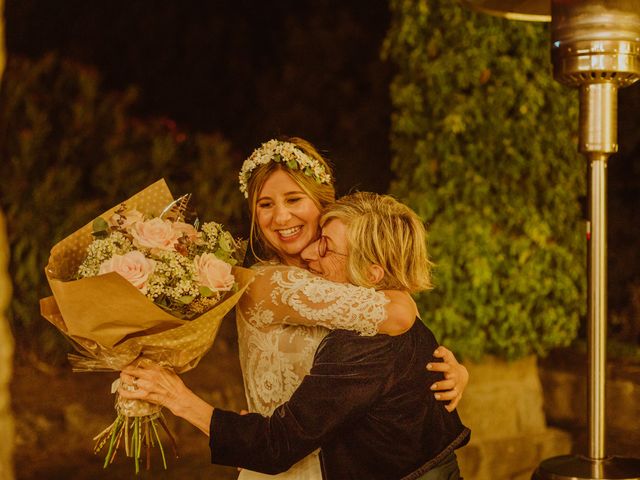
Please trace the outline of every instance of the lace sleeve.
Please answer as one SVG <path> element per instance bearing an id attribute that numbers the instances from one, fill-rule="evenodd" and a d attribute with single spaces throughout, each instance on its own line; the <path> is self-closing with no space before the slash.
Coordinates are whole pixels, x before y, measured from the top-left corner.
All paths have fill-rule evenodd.
<path id="1" fill-rule="evenodd" d="M 384 294 L 371 288 L 358 287 L 353 285 L 331 282 L 302 269 L 284 266 L 256 267 L 256 277 L 246 291 L 238 305 L 243 311 L 245 319 L 258 328 L 274 324 L 287 324 L 313 326 L 319 325 L 331 329 L 343 329 L 355 331 L 363 335 L 375 335 L 381 322 L 387 319 L 386 305 L 389 301 Z"/>

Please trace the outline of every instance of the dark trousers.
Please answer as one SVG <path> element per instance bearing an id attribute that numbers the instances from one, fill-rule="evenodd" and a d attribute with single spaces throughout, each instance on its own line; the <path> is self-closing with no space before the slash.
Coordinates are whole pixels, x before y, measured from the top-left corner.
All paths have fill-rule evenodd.
<path id="1" fill-rule="evenodd" d="M 423 475 L 417 480 L 463 480 L 460 476 L 460 472 L 455 453 L 452 453 L 443 460 L 440 464 Z"/>

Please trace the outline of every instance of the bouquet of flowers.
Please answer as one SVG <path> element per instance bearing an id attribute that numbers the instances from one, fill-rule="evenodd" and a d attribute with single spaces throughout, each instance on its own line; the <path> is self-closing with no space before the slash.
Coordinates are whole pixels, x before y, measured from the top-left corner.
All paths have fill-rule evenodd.
<path id="1" fill-rule="evenodd" d="M 244 253 L 240 244 L 216 222 L 190 224 L 184 221 L 189 196 L 174 200 L 164 181 L 160 180 L 104 214 L 54 246 L 45 272 L 54 296 L 41 300 L 41 314 L 70 339 L 79 355 L 69 355 L 74 371 L 116 371 L 133 362 L 153 362 L 181 373 L 194 368 L 213 343 L 222 319 L 237 302 L 254 275 L 248 270 L 235 266 Z M 113 460 L 122 442 L 127 455 L 133 457 L 137 474 L 143 447 L 149 469 L 151 448 L 158 446 L 166 469 L 166 459 L 158 431 L 164 428 L 175 449 L 175 443 L 163 419 L 160 407 L 141 401 L 116 398 L 116 420 L 96 437 L 96 453 L 106 446 L 105 469 Z"/>

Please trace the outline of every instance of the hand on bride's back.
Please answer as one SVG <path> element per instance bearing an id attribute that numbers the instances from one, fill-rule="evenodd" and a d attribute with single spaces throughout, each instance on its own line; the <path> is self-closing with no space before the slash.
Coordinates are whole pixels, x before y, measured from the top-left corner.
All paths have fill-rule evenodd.
<path id="1" fill-rule="evenodd" d="M 434 351 L 434 356 L 438 358 L 442 358 L 443 362 L 431 362 L 427 365 L 427 369 L 431 371 L 439 371 L 444 373 L 444 379 L 435 383 L 430 387 L 434 394 L 437 400 L 449 402 L 444 406 L 449 412 L 453 411 L 458 405 L 469 380 L 469 373 L 465 366 L 458 362 L 453 352 L 441 345 Z"/>

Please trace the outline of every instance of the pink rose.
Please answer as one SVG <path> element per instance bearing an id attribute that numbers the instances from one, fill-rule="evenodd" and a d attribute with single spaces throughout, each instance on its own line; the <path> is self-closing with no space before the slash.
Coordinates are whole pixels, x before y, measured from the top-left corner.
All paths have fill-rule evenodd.
<path id="1" fill-rule="evenodd" d="M 231 272 L 231 265 L 219 259 L 214 255 L 210 253 L 205 253 L 195 257 L 194 261 L 196 268 L 196 274 L 198 282 L 203 286 L 207 287 L 213 291 L 228 291 L 233 287 L 235 279 Z"/>
<path id="2" fill-rule="evenodd" d="M 100 265 L 99 274 L 103 274 L 113 272 L 117 273 L 123 277 L 143 293 L 146 293 L 148 277 L 152 274 L 155 268 L 155 261 L 151 259 L 147 259 L 140 251 L 132 251 L 122 255 L 114 255 L 111 259 L 107 260 Z"/>
<path id="3" fill-rule="evenodd" d="M 182 234 L 173 229 L 172 222 L 168 220 L 164 220 L 159 218 L 153 218 L 153 219 L 140 222 L 133 224 L 130 231 L 133 238 L 133 244 L 137 247 L 152 248 L 169 251 L 175 251 L 175 246 Z"/>
<path id="4" fill-rule="evenodd" d="M 109 222 L 109 226 L 122 228 L 128 230 L 131 226 L 137 222 L 144 221 L 144 215 L 136 209 L 131 209 L 121 214 L 115 213 L 110 217 Z"/>
<path id="5" fill-rule="evenodd" d="M 194 242 L 198 239 L 199 233 L 193 225 L 183 222 L 177 221 L 172 224 L 173 229 L 179 234 L 179 238 L 183 235 L 188 241 Z"/>

